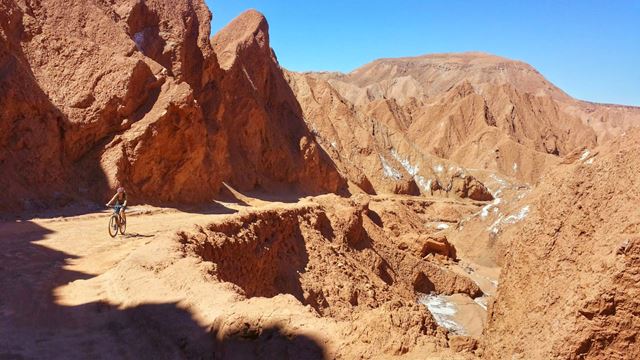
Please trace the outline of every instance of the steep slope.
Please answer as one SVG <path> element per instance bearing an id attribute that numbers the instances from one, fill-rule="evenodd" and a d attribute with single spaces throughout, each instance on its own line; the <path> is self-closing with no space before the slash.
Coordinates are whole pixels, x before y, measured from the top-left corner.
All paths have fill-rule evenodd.
<path id="1" fill-rule="evenodd" d="M 287 77 L 303 108 L 306 120 L 319 135 L 321 143 L 339 166 L 348 169 L 349 178 L 358 184 L 364 177 L 379 191 L 388 191 L 393 186 L 384 186 L 384 176 L 379 169 L 385 167 L 383 161 L 400 173 L 402 181 L 414 177 L 446 184 L 446 178 L 455 174 L 460 166 L 491 171 L 526 182 L 535 183 L 545 171 L 559 162 L 559 158 L 584 147 L 594 147 L 602 136 L 619 132 L 640 122 L 640 108 L 624 107 L 624 116 L 619 116 L 621 107 L 590 104 L 573 99 L 549 82 L 532 67 L 521 62 L 481 53 L 428 55 L 422 57 L 377 60 L 348 74 L 332 73 L 288 73 Z M 438 176 L 428 169 L 442 164 L 447 171 L 450 163 L 453 173 Z M 342 153 L 356 154 L 359 158 L 354 167 L 331 147 Z M 404 160 L 418 170 L 415 174 L 404 175 L 401 166 Z M 400 159 L 396 164 L 386 158 Z M 352 131 L 343 135 L 347 127 Z"/>
<path id="2" fill-rule="evenodd" d="M 64 150 L 59 139 L 64 135 L 62 129 L 65 118 L 40 87 L 20 46 L 21 39 L 24 35 L 21 9 L 13 2 L 2 0 L 0 4 L 0 173 L 0 185 L 5 191 L 5 204 L 0 206 L 7 206 L 9 202 L 13 202 L 12 206 L 30 206 L 33 198 L 41 198 L 47 196 L 58 196 L 66 188 L 68 163 L 64 158 Z"/>
<path id="3" fill-rule="evenodd" d="M 425 194 L 429 195 L 454 193 L 458 196 L 471 198 L 477 200 L 488 200 L 492 198 L 485 187 L 470 174 L 455 163 L 424 151 L 406 136 L 410 124 L 404 109 L 400 107 L 393 101 L 380 101 L 373 103 L 370 109 L 359 110 L 346 100 L 328 83 L 311 75 L 287 73 L 290 84 L 303 108 L 305 119 L 318 138 L 321 144 L 346 176 L 367 193 L 382 193 Z"/>
<path id="4" fill-rule="evenodd" d="M 504 233 L 500 241 L 509 244 L 496 301 L 490 311 L 490 318 L 485 341 L 488 358 L 500 359 L 512 353 L 514 358 L 604 359 L 630 359 L 640 357 L 640 347 L 637 342 L 640 320 L 637 310 L 640 306 L 638 284 L 640 273 L 640 209 L 640 184 L 637 170 L 640 166 L 640 130 L 636 129 L 595 150 L 576 154 L 571 163 L 560 166 L 542 180 L 538 188 L 525 200 L 531 210 L 520 226 Z"/>
<path id="5" fill-rule="evenodd" d="M 54 0 L 34 2 L 1 0 L 1 57 L 0 169 L 5 175 L 0 180 L 0 186 L 7 190 L 8 199 L 0 205 L 3 210 L 58 205 L 79 199 L 90 200 L 101 199 L 118 183 L 125 185 L 137 201 L 182 203 L 210 201 L 218 192 L 224 180 L 242 189 L 286 187 L 309 192 L 341 191 L 345 183 L 307 129 L 296 101 L 289 91 L 269 46 L 266 23 L 252 12 L 243 15 L 218 42 L 235 58 L 229 69 L 225 58 L 221 69 L 209 37 L 211 15 L 202 1 L 120 1 L 113 3 L 62 2 Z M 246 26 L 246 31 L 234 31 L 237 26 Z"/>
<path id="6" fill-rule="evenodd" d="M 598 135 L 598 140 L 601 144 L 618 136 L 623 134 L 630 129 L 639 126 L 640 120 L 640 108 L 633 106 L 628 106 L 612 104 L 604 104 L 581 101 L 565 103 L 564 110 L 581 118 L 583 122 L 593 128 Z"/>
<path id="7" fill-rule="evenodd" d="M 339 77 L 335 80 L 353 84 L 367 91 L 368 99 L 374 98 L 409 97 L 425 97 L 430 98 L 441 94 L 447 91 L 456 84 L 467 81 L 481 90 L 497 85 L 511 84 L 516 87 L 518 91 L 538 95 L 547 95 L 557 99 L 565 99 L 569 96 L 545 79 L 541 74 L 528 64 L 485 53 L 475 52 L 453 53 L 437 54 L 414 57 L 380 59 L 359 68 L 348 74 Z M 406 91 L 409 83 L 414 85 L 414 91 Z"/>
<path id="8" fill-rule="evenodd" d="M 344 190 L 344 180 L 336 171 L 330 159 L 316 143 L 305 122 L 298 102 L 287 83 L 273 51 L 269 45 L 268 24 L 263 14 L 250 10 L 242 14 L 212 38 L 212 46 L 220 62 L 222 73 L 211 90 L 213 97 L 219 97 L 217 107 L 207 112 L 207 116 L 215 118 L 224 135 L 230 171 L 229 175 L 231 182 L 241 189 L 261 188 L 272 189 L 279 184 L 300 184 L 302 189 L 310 192 L 330 191 L 334 192 Z M 204 98 L 202 102 L 206 104 L 208 99 Z"/>

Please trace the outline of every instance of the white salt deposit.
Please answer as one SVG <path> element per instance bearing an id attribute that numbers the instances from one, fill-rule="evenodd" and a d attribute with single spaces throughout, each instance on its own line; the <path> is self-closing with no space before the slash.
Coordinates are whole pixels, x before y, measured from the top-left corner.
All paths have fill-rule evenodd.
<path id="1" fill-rule="evenodd" d="M 580 158 L 580 161 L 584 161 L 585 160 L 589 157 L 590 153 L 591 152 L 587 149 L 585 149 L 585 150 L 582 154 Z"/>
<path id="2" fill-rule="evenodd" d="M 507 225 L 510 224 L 514 224 L 524 219 L 528 214 L 530 210 L 529 204 L 522 208 L 516 213 L 505 217 L 501 214 L 495 222 L 491 226 L 486 229 L 496 235 L 500 230 L 500 225 L 503 224 Z"/>
<path id="3" fill-rule="evenodd" d="M 419 170 L 419 166 L 411 163 L 407 158 L 403 158 L 395 149 L 391 149 L 391 154 L 403 167 L 413 178 L 418 186 L 425 192 L 431 192 L 431 179 L 427 180 L 422 176 L 418 174 Z"/>
<path id="4" fill-rule="evenodd" d="M 422 304 L 425 305 L 439 325 L 456 334 L 461 335 L 465 335 L 466 331 L 461 325 L 454 321 L 453 317 L 457 312 L 455 304 L 449 301 L 446 297 L 438 295 L 424 295 L 417 300 Z"/>
<path id="5" fill-rule="evenodd" d="M 427 180 L 423 177 L 419 175 L 415 175 L 414 179 L 419 187 L 424 191 L 429 193 L 431 190 L 431 184 L 432 180 L 431 179 Z"/>
<path id="6" fill-rule="evenodd" d="M 382 155 L 379 155 L 383 168 L 383 172 L 386 177 L 391 178 L 395 180 L 400 180 L 402 177 L 401 173 L 397 170 L 392 167 Z"/>
<path id="7" fill-rule="evenodd" d="M 480 215 L 481 219 L 485 219 L 487 218 L 489 214 L 489 210 L 494 207 L 493 211 L 495 212 L 499 211 L 497 207 L 496 206 L 500 204 L 501 203 L 501 199 L 499 197 L 495 197 L 493 202 L 484 206 L 481 210 Z"/>
<path id="8" fill-rule="evenodd" d="M 529 205 L 522 207 L 518 213 L 507 216 L 503 221 L 503 223 L 508 224 L 512 224 L 520 221 L 524 219 L 528 215 L 529 211 Z"/>
<path id="9" fill-rule="evenodd" d="M 250 83 L 250 84 L 255 91 L 257 91 L 257 88 L 249 75 L 245 67 L 243 65 L 243 71 L 247 79 Z"/>
<path id="10" fill-rule="evenodd" d="M 395 149 L 391 149 L 391 154 L 403 167 L 411 176 L 415 176 L 418 172 L 420 168 L 416 165 L 412 165 L 409 160 L 400 156 Z"/>
<path id="11" fill-rule="evenodd" d="M 474 299 L 474 303 L 475 302 L 485 310 L 487 310 L 488 302 L 487 303 L 487 298 L 484 296 L 480 297 L 478 297 Z"/>

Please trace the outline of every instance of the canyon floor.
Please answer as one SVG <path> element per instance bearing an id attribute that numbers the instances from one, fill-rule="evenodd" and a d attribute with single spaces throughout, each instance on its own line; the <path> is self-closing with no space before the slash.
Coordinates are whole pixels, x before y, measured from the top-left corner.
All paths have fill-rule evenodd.
<path id="1" fill-rule="evenodd" d="M 362 196 L 354 200 L 333 195 L 278 199 L 239 195 L 233 202 L 219 202 L 206 209 L 174 209 L 140 206 L 130 208 L 127 233 L 112 239 L 107 233 L 108 211 L 64 217 L 46 217 L 0 222 L 2 245 L 0 284 L 4 293 L 0 305 L 0 348 L 4 349 L 0 358 L 183 358 L 396 358 L 472 358 L 476 340 L 480 337 L 486 316 L 486 302 L 496 290 L 498 268 L 465 260 L 464 253 L 455 260 L 440 248 L 413 249 L 414 244 L 397 244 L 369 226 L 385 231 L 408 223 L 394 222 L 388 212 L 410 211 L 417 215 L 427 231 L 436 234 L 455 224 L 431 215 L 452 212 L 462 214 L 479 209 L 482 204 L 452 199 L 403 196 Z M 424 286 L 412 272 L 405 253 L 418 252 L 419 261 L 433 265 L 427 281 L 436 283 L 429 297 L 419 294 Z M 202 236 L 222 231 L 233 236 L 212 246 Z M 367 265 L 370 250 L 379 254 L 381 260 Z M 359 289 L 342 290 L 350 284 L 357 277 Z M 261 223 L 270 228 L 268 235 L 261 234 Z M 269 223 L 270 216 L 276 216 L 279 227 Z M 367 240 L 354 234 L 364 228 Z M 286 227 L 290 219 L 295 223 L 291 229 Z"/>

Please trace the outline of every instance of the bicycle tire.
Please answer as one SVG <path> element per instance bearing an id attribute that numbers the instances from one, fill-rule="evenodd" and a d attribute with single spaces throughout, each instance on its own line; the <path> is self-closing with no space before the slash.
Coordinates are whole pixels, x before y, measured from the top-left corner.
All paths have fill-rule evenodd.
<path id="1" fill-rule="evenodd" d="M 118 223 L 117 219 L 115 215 L 114 215 L 110 217 L 108 231 L 110 236 L 113 238 L 117 235 L 119 226 L 118 226 L 117 222 Z"/>
<path id="2" fill-rule="evenodd" d="M 124 235 L 126 230 L 126 220 L 120 218 L 120 222 L 119 229 L 121 235 Z"/>

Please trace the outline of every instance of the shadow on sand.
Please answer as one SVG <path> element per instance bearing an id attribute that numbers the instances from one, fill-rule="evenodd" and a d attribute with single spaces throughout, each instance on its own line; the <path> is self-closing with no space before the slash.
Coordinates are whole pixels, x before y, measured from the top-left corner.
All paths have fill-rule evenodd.
<path id="1" fill-rule="evenodd" d="M 130 308 L 122 309 L 112 304 L 100 301 L 74 306 L 59 305 L 54 294 L 55 288 L 73 281 L 92 278 L 92 275 L 65 269 L 65 265 L 74 257 L 63 252 L 51 249 L 38 243 L 53 232 L 34 223 L 27 221 L 0 222 L 0 287 L 2 291 L 0 298 L 0 359 L 38 359 L 42 358 L 87 359 L 91 358 L 117 359 L 322 359 L 327 357 L 320 344 L 314 339 L 303 336 L 287 336 L 278 328 L 267 328 L 222 339 L 216 338 L 217 330 L 212 326 L 202 326 L 194 320 L 191 313 L 174 303 L 143 304 Z"/>

